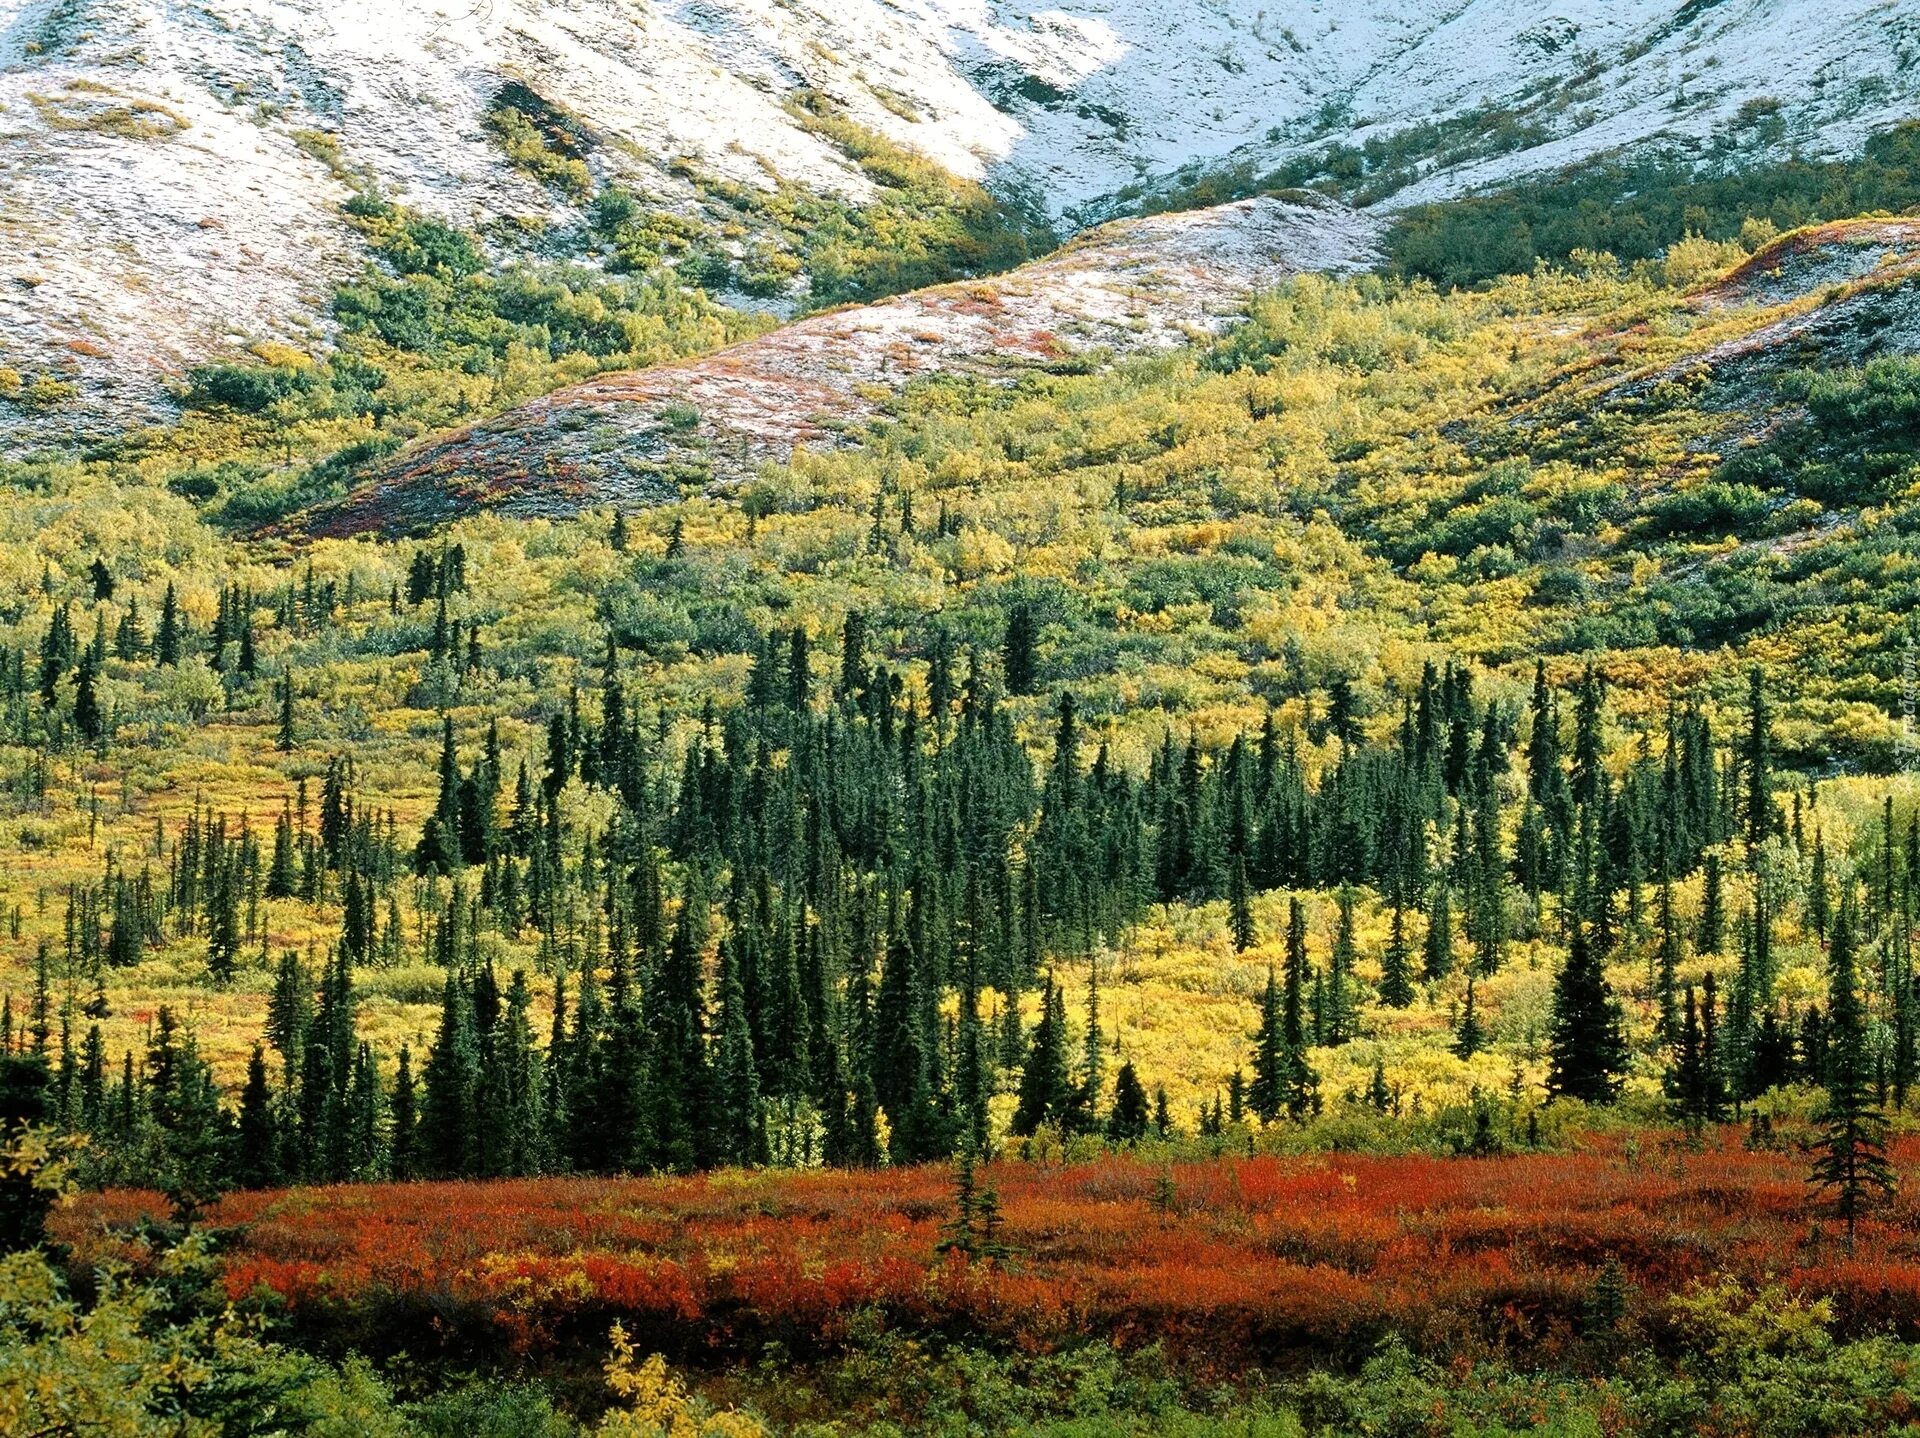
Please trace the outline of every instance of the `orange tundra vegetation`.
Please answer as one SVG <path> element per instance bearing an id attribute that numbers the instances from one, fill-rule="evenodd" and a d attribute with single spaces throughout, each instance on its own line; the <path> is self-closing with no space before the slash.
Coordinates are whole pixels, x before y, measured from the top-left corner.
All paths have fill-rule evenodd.
<path id="1" fill-rule="evenodd" d="M 975 1335 L 1036 1350 L 1091 1336 L 1131 1347 L 1159 1341 L 1220 1367 L 1364 1350 L 1389 1330 L 1432 1352 L 1550 1357 L 1573 1340 L 1604 1268 L 1616 1263 L 1636 1316 L 1657 1328 L 1668 1297 L 1717 1275 L 1831 1299 L 1841 1331 L 1920 1333 L 1920 1232 L 1911 1196 L 1862 1223 L 1853 1252 L 1807 1200 L 1803 1157 L 1792 1151 L 1748 1151 L 1729 1130 L 1699 1148 L 1615 1135 L 1591 1136 L 1577 1152 L 1460 1159 L 1349 1156 L 1228 1158 L 1163 1166 L 1120 1155 L 1061 1167 L 1008 1162 L 979 1171 L 976 1257 L 941 1245 L 954 1232 L 956 1183 L 949 1169 L 726 1173 L 702 1177 L 348 1186 L 230 1194 L 208 1220 L 237 1234 L 223 1262 L 231 1299 L 270 1298 L 316 1335 L 473 1352 L 532 1352 L 598 1345 L 617 1318 L 643 1347 L 707 1359 L 774 1339 L 801 1353 L 833 1347 L 865 1310 L 904 1328 Z M 90 1261 L 115 1253 L 138 1217 L 164 1208 L 157 1196 L 123 1192 L 84 1196 L 60 1216 L 60 1237 Z M 1920 1164 L 1920 1137 L 1893 1146 L 1901 1170 Z"/>

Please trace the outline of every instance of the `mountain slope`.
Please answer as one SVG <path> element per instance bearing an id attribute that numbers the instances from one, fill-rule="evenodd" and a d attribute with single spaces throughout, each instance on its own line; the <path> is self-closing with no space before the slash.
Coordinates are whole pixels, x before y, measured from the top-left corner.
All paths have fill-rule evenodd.
<path id="1" fill-rule="evenodd" d="M 431 215 L 484 230 L 502 252 L 566 253 L 578 248 L 582 198 L 617 182 L 669 216 L 700 212 L 726 187 L 787 185 L 861 204 L 875 182 L 804 100 L 1052 216 L 1068 228 L 1225 165 L 1253 174 L 1345 145 L 1330 163 L 1382 174 L 1371 198 L 1409 202 L 1631 146 L 1667 141 L 1697 153 L 1716 134 L 1752 149 L 1842 153 L 1914 107 L 1920 15 L 1881 0 L 1568 0 L 1548 16 L 1517 0 L 1369 0 L 1333 8 L 1315 0 L 1071 0 L 1041 13 L 998 0 L 482 0 L 470 8 L 413 0 L 343 10 L 312 0 L 0 0 L 0 364 L 39 384 L 39 421 L 61 412 L 81 431 L 168 414 L 166 382 L 188 364 L 265 338 L 324 343 L 331 285 L 360 261 L 361 242 L 336 212 L 350 182 L 372 185 Z"/>
<path id="2" fill-rule="evenodd" d="M 929 374 L 994 374 L 1091 350 L 1117 353 L 1162 348 L 1219 331 L 1241 314 L 1253 294 L 1301 271 L 1351 274 L 1375 263 L 1375 222 L 1326 200 L 1260 198 L 1200 212 L 1110 223 L 1049 258 L 996 278 L 914 292 L 883 303 L 828 312 L 699 360 L 599 377 L 403 453 L 347 499 L 304 518 L 304 528 L 333 535 L 421 528 L 480 504 L 517 514 L 564 514 L 605 504 L 655 503 L 677 496 L 680 483 L 743 482 L 767 462 L 784 463 L 800 445 L 832 445 L 837 433 L 878 414 L 882 396 Z"/>

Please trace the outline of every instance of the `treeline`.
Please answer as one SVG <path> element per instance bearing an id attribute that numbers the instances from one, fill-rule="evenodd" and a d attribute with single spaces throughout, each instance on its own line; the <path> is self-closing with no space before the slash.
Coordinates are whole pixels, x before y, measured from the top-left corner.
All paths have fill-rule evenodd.
<path id="1" fill-rule="evenodd" d="M 1835 906 L 1818 819 L 1777 799 L 1763 676 L 1754 671 L 1744 732 L 1720 744 L 1702 713 L 1674 706 L 1621 765 L 1607 762 L 1605 683 L 1590 670 L 1566 699 L 1539 673 L 1523 709 L 1487 698 L 1463 666 L 1428 667 L 1392 720 L 1363 721 L 1339 685 L 1327 693 L 1317 754 L 1273 719 L 1218 750 L 1172 732 L 1138 775 L 1085 732 L 1072 692 L 1058 696 L 1050 746 L 1037 763 L 1016 736 L 1001 687 L 1031 681 L 1030 626 L 1012 622 L 998 655 L 933 644 L 920 684 L 874 647 L 857 612 L 828 656 L 800 628 L 765 635 L 739 706 L 683 729 L 629 700 L 620 650 L 609 646 L 597 693 L 573 691 L 548 717 L 544 753 L 509 758 L 492 723 L 468 752 L 445 720 L 436 807 L 415 837 L 359 798 L 350 759 L 334 760 L 312 815 L 304 785 L 264 844 L 246 823 L 201 810 L 134 875 L 121 865 L 70 896 L 65 955 L 43 953 L 28 1015 L 6 1014 L 6 1043 L 49 1055 L 54 1110 L 71 1129 L 96 1134 L 100 1178 L 160 1184 L 693 1169 L 740 1162 L 910 1163 L 986 1148 L 990 1095 L 1014 1094 L 1013 1132 L 1106 1132 L 1123 1140 L 1176 1122 L 1130 1065 L 1104 1074 L 1096 963 L 1077 1045 L 1051 963 L 1096 954 L 1155 904 L 1225 902 L 1236 947 L 1260 943 L 1252 895 L 1275 888 L 1297 893 L 1246 1067 L 1194 1122 L 1212 1132 L 1230 1117 L 1307 1118 L 1323 1104 L 1310 1053 L 1363 1035 L 1366 1005 L 1404 1006 L 1463 965 L 1473 982 L 1502 968 L 1513 936 L 1552 932 L 1566 947 L 1550 1035 L 1549 1092 L 1599 1103 L 1612 1099 L 1631 1056 L 1606 964 L 1652 944 L 1661 1038 L 1681 1053 L 1706 1015 L 1716 1094 L 1754 1094 L 1787 1077 L 1821 1078 L 1831 1045 L 1819 1010 L 1794 1015 L 1776 1003 L 1772 935 L 1780 906 L 1797 901 L 1823 936 Z M 251 962 L 275 974 L 268 1019 L 237 1107 L 223 1106 L 191 1036 L 168 1014 L 115 1073 L 100 1037 L 108 970 L 179 936 L 201 936 L 215 983 Z M 1901 923 L 1920 873 L 1920 828 L 1896 841 L 1889 807 L 1885 883 L 1865 895 L 1860 923 L 1889 947 L 1883 1078 L 1903 1095 L 1914 1073 L 1913 991 Z M 355 970 L 416 957 L 445 968 L 440 1021 L 424 1054 L 403 1047 L 390 1070 L 357 1034 Z M 267 954 L 259 899 L 297 896 L 339 905 L 340 933 L 327 954 Z M 1691 953 L 1721 954 L 1734 934 L 1741 953 L 1724 1011 L 1682 993 L 1676 975 Z M 1392 912 L 1377 992 L 1358 975 L 1353 908 L 1365 886 Z M 1310 962 L 1299 890 L 1337 888 L 1339 927 L 1326 964 Z M 1754 867 L 1753 906 L 1730 915 L 1722 864 L 1738 853 Z M 532 946 L 537 973 L 496 971 L 490 934 Z M 445 559 L 418 568 L 407 597 L 424 603 L 442 589 Z M 1681 925 L 1672 886 L 1700 874 L 1698 920 Z M 1774 854 L 1798 851 L 1812 874 L 1795 896 Z M 1481 1042 L 1470 988 L 1455 1048 L 1470 1055 Z M 586 793 L 603 795 L 604 827 L 583 823 Z M 1019 996 L 1038 990 L 1040 1019 L 1024 1026 Z"/>

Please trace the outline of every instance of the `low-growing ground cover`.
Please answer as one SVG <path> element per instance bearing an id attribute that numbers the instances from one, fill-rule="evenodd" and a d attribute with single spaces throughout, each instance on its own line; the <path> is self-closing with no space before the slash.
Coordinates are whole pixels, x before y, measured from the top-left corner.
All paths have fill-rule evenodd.
<path id="1" fill-rule="evenodd" d="M 768 1342 L 814 1357 L 839 1350 L 864 1323 L 1043 1352 L 1095 1339 L 1131 1350 L 1160 1342 L 1216 1373 L 1357 1358 L 1394 1333 L 1420 1351 L 1551 1365 L 1591 1333 L 1596 1303 L 1618 1302 L 1609 1318 L 1658 1344 L 1672 1298 L 1724 1277 L 1831 1302 L 1839 1333 L 1920 1335 L 1920 1236 L 1910 1195 L 1862 1222 L 1853 1249 L 1807 1188 L 1805 1159 L 1783 1126 L 1776 1147 L 1750 1148 L 1736 1126 L 1692 1144 L 1650 1132 L 1592 1135 L 1571 1150 L 1443 1160 L 1427 1156 L 1122 1155 L 1069 1163 L 1008 1161 L 979 1169 L 964 1225 L 953 1171 L 937 1166 L 867 1172 L 724 1172 L 704 1177 L 355 1186 L 232 1194 L 207 1219 L 229 1233 L 222 1274 L 231 1299 L 266 1299 L 312 1337 L 336 1344 L 537 1363 L 574 1347 L 597 1353 L 617 1319 L 641 1346 L 696 1365 L 749 1357 Z M 137 1217 L 165 1212 L 158 1197 L 125 1192 L 83 1196 L 59 1218 L 60 1235 L 88 1260 L 117 1248 Z M 1903 1172 L 1920 1160 L 1920 1139 L 1899 1139 L 1892 1155 Z"/>

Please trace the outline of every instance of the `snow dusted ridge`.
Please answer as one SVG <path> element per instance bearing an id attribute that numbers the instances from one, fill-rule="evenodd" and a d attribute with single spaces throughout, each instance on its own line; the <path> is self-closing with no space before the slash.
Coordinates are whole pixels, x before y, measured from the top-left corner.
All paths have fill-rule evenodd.
<path id="1" fill-rule="evenodd" d="M 403 452 L 364 488 L 302 520 L 310 532 L 335 535 L 423 529 L 471 506 L 491 506 L 519 515 L 558 515 L 606 504 L 637 506 L 672 496 L 683 479 L 727 485 L 751 479 L 763 463 L 788 459 L 797 447 L 839 444 L 844 431 L 878 414 L 880 395 L 934 372 L 1000 373 L 1092 348 L 1124 353 L 1163 348 L 1223 330 L 1257 292 L 1304 270 L 1352 274 L 1377 262 L 1375 221 L 1331 202 L 1297 203 L 1261 198 L 1201 211 L 1111 223 L 1049 258 L 996 278 L 937 287 L 876 304 L 816 316 L 700 360 L 601 377 L 567 388 L 489 421 Z"/>
<path id="2" fill-rule="evenodd" d="M 859 200 L 869 192 L 859 168 L 792 116 L 784 103 L 803 87 L 826 93 L 855 120 L 1073 224 L 1124 208 L 1115 192 L 1228 162 L 1264 167 L 1337 139 L 1352 142 L 1496 105 L 1532 127 L 1525 148 L 1433 169 L 1391 202 L 1433 197 L 1650 140 L 1697 144 L 1757 99 L 1778 100 L 1783 140 L 1813 154 L 1852 151 L 1870 130 L 1915 113 L 1920 80 L 1920 0 L 1058 0 L 529 0 L 0 0 L 0 365 L 59 372 L 82 385 L 96 419 L 165 412 L 164 380 L 192 361 L 266 337 L 308 344 L 322 331 L 328 287 L 358 254 L 336 211 L 344 190 L 311 137 L 409 203 L 467 225 L 507 214 L 570 217 L 553 195 L 512 170 L 481 122 L 502 82 L 518 79 L 571 110 L 597 137 L 587 163 L 669 207 L 694 199 L 674 160 L 751 185 L 782 179 Z"/>

